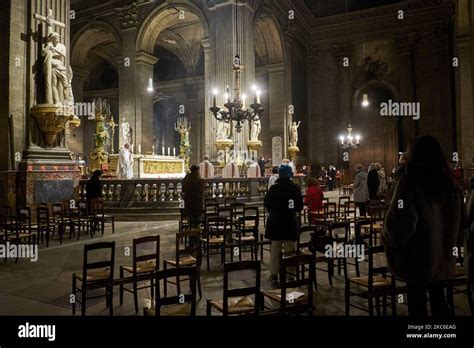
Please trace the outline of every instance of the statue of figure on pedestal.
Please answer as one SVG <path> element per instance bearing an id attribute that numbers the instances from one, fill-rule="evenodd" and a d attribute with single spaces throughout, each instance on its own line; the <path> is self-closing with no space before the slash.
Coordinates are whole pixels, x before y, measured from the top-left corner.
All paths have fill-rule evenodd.
<path id="1" fill-rule="evenodd" d="M 224 121 L 220 121 L 218 122 L 217 133 L 217 140 L 229 140 L 230 132 L 230 123 Z"/>
<path id="2" fill-rule="evenodd" d="M 251 122 L 250 137 L 250 141 L 254 142 L 258 142 L 259 140 L 259 135 L 261 132 L 261 122 L 259 118 L 257 119 L 256 119 Z"/>
<path id="3" fill-rule="evenodd" d="M 301 121 L 297 122 L 299 123 L 293 122 L 290 126 L 290 130 L 289 134 L 290 138 L 290 147 L 297 147 L 298 145 L 298 129 L 301 123 Z"/>
<path id="4" fill-rule="evenodd" d="M 66 47 L 60 41 L 60 35 L 55 32 L 51 32 L 47 38 L 47 42 L 43 48 L 42 53 L 45 78 L 45 88 L 46 104 L 63 105 L 73 102 L 73 95 L 71 85 L 70 83 L 72 79 L 72 71 L 67 69 L 63 62 L 66 58 Z"/>
<path id="5" fill-rule="evenodd" d="M 130 144 L 132 139 L 131 138 L 131 129 L 130 124 L 125 120 L 127 119 L 123 118 L 122 121 L 120 128 L 121 128 L 122 142 L 122 144 Z"/>

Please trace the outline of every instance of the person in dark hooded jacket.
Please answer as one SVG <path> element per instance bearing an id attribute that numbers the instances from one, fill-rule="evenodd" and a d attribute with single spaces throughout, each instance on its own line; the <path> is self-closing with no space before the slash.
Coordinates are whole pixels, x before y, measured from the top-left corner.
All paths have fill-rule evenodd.
<path id="1" fill-rule="evenodd" d="M 428 315 L 427 306 L 427 290 L 430 294 L 431 316 L 448 316 L 450 311 L 445 299 L 443 282 L 455 278 L 456 253 L 452 250 L 458 250 L 460 245 L 459 241 L 465 225 L 465 210 L 462 193 L 454 183 L 452 172 L 439 143 L 432 136 L 421 136 L 413 143 L 408 154 L 408 161 L 402 168 L 395 185 L 389 208 L 385 220 L 382 237 L 386 250 L 386 257 L 390 272 L 407 283 L 408 309 L 410 316 L 424 317 Z"/>
<path id="2" fill-rule="evenodd" d="M 196 165 L 192 165 L 190 169 L 190 173 L 187 174 L 183 180 L 183 190 L 184 196 L 185 210 L 188 216 L 191 227 L 198 227 L 202 219 L 202 213 L 204 206 L 204 196 L 205 180 L 201 178 L 199 170 L 201 169 Z"/>
<path id="3" fill-rule="evenodd" d="M 266 194 L 264 201 L 264 205 L 269 214 L 266 227 L 265 237 L 271 241 L 271 256 L 270 267 L 271 279 L 274 284 L 278 282 L 279 266 L 280 257 L 282 250 L 286 253 L 295 251 L 295 243 L 298 237 L 299 223 L 297 215 L 303 208 L 303 199 L 300 187 L 292 181 L 293 173 L 292 168 L 288 165 L 281 165 L 279 168 L 279 178 Z"/>

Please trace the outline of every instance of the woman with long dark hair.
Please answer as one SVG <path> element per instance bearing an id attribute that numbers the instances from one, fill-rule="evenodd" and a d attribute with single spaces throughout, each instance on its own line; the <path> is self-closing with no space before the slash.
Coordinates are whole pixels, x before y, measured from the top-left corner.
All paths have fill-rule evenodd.
<path id="1" fill-rule="evenodd" d="M 395 184 L 394 191 L 385 220 L 383 235 L 389 269 L 396 276 L 407 282 L 408 290 L 408 308 L 410 316 L 428 316 L 426 291 L 428 291 L 432 316 L 444 316 L 450 313 L 444 295 L 443 282 L 455 277 L 456 251 L 459 246 L 460 236 L 465 225 L 465 210 L 462 193 L 455 185 L 452 172 L 441 147 L 437 140 L 431 136 L 421 136 L 414 141 L 408 153 L 408 159 Z"/>

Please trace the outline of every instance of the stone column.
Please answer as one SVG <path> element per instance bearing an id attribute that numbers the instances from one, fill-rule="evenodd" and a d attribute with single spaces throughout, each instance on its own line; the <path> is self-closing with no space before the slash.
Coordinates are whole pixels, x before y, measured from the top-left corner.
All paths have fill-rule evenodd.
<path id="1" fill-rule="evenodd" d="M 414 32 L 409 33 L 396 34 L 394 38 L 399 49 L 400 55 L 400 102 L 415 102 L 416 97 L 415 93 L 414 80 L 415 76 L 414 72 L 415 52 L 418 39 L 418 33 Z M 409 141 L 416 136 L 416 125 L 413 119 L 408 117 L 401 117 L 399 120 L 399 151 L 406 151 Z"/>
<path id="2" fill-rule="evenodd" d="M 323 129 L 322 120 L 317 117 L 317 84 L 318 74 L 317 70 L 320 63 L 320 51 L 318 47 L 312 46 L 307 51 L 308 73 L 308 120 L 309 124 L 306 128 L 306 132 L 308 141 L 308 148 L 307 152 L 310 163 L 314 163 L 321 158 L 319 151 L 323 148 L 317 145 L 321 138 L 318 134 Z"/>
<path id="3" fill-rule="evenodd" d="M 293 120 L 293 116 L 290 112 L 290 105 L 294 107 L 293 100 L 293 96 L 292 79 L 293 61 L 292 57 L 293 53 L 292 49 L 293 43 L 295 39 L 296 33 L 296 27 L 293 20 L 288 19 L 284 30 L 285 46 L 284 44 L 285 56 L 284 75 L 285 95 L 284 100 L 286 104 L 285 107 L 285 116 L 283 134 L 283 153 L 284 153 L 283 157 L 287 158 L 288 156 L 289 136 L 288 129 Z"/>
<path id="4" fill-rule="evenodd" d="M 217 88 L 217 86 L 213 87 L 214 81 L 210 79 L 215 73 L 215 68 L 213 64 L 213 59 L 211 49 L 211 40 L 208 38 L 202 40 L 202 44 L 204 53 L 205 77 L 204 86 L 204 118 L 200 123 L 195 125 L 195 129 L 198 131 L 199 139 L 200 152 L 204 155 L 210 156 L 210 159 L 215 159 L 216 150 L 215 149 L 215 121 L 214 116 L 210 113 L 209 108 L 212 102 L 212 97 L 211 88 Z"/>
<path id="5" fill-rule="evenodd" d="M 233 60 L 236 54 L 239 54 L 244 69 L 241 75 L 241 92 L 248 95 L 249 101 L 253 96 L 251 88 L 255 81 L 255 59 L 254 36 L 254 10 L 248 2 L 240 2 L 237 11 L 238 21 L 237 26 L 235 22 L 236 12 L 235 1 L 229 0 L 219 0 L 214 2 L 213 6 L 209 8 L 211 16 L 211 44 L 213 48 L 210 52 L 213 58 L 208 62 L 213 65 L 210 70 L 206 70 L 206 76 L 209 72 L 214 79 L 210 83 L 209 89 L 218 88 L 220 95 L 217 100 L 219 105 L 223 106 L 225 89 L 227 85 L 230 86 L 232 97 L 235 93 L 234 88 Z M 206 145 L 209 144 L 209 150 L 216 154 L 214 145 L 216 133 L 216 121 L 211 119 L 214 117 L 209 113 L 210 120 L 205 124 L 211 124 L 214 126 L 206 128 Z M 242 148 L 246 150 L 246 139 L 248 139 L 248 124 L 244 124 L 242 132 L 238 137 L 244 141 Z M 207 89 L 208 95 L 206 99 L 207 102 L 206 109 L 210 109 L 212 97 Z M 238 31 L 238 38 L 236 35 L 236 28 Z"/>
<path id="6" fill-rule="evenodd" d="M 351 64 L 356 64 L 352 60 L 352 52 L 353 48 L 350 43 L 340 43 L 342 44 L 332 45 L 333 53 L 338 65 L 338 113 L 339 117 L 338 122 L 338 128 L 343 128 L 347 127 L 347 122 L 351 122 L 351 101 L 352 97 L 351 92 L 351 83 L 350 74 Z"/>
<path id="7" fill-rule="evenodd" d="M 269 108 L 264 115 L 270 119 L 270 142 L 272 141 L 273 137 L 278 136 L 285 140 L 286 134 L 287 123 L 286 121 L 287 117 L 286 113 L 288 109 L 286 101 L 285 68 L 283 63 L 279 63 L 265 66 L 268 72 L 268 88 L 271 92 L 269 95 Z M 287 146 L 286 143 L 282 146 Z"/>
<path id="8" fill-rule="evenodd" d="M 119 126 L 122 122 L 123 117 L 130 123 L 134 133 L 136 131 L 135 121 L 136 113 L 136 56 L 135 58 L 136 45 L 137 27 L 138 23 L 136 18 L 138 10 L 134 7 L 125 7 L 118 10 L 118 17 L 121 28 L 122 46 L 122 53 L 119 77 Z M 121 132 L 119 132 L 119 146 L 123 146 L 123 141 Z"/>
<path id="9" fill-rule="evenodd" d="M 200 144 L 201 140 L 201 125 L 202 119 L 198 116 L 197 103 L 197 99 L 198 86 L 194 84 L 190 84 L 185 87 L 186 97 L 186 115 L 191 124 L 190 141 L 192 154 L 190 160 L 190 164 L 195 164 L 199 163 L 204 155 L 202 153 Z"/>
<path id="10" fill-rule="evenodd" d="M 473 78 L 474 78 L 472 70 L 473 66 L 471 62 L 472 52 L 471 39 L 468 35 L 457 37 L 457 56 L 459 60 L 459 67 L 455 69 L 456 78 L 457 112 L 457 148 L 460 157 L 466 170 L 466 177 L 468 178 L 472 175 L 474 168 L 474 109 L 473 105 L 474 101 Z"/>
<path id="11" fill-rule="evenodd" d="M 140 145 L 141 143 L 142 153 L 152 152 L 154 132 L 153 121 L 153 97 L 154 93 L 147 90 L 149 82 L 149 77 L 153 78 L 153 68 L 159 59 L 146 52 L 142 51 L 143 52 L 137 52 L 135 57 L 136 61 L 136 83 L 135 87 L 136 97 L 136 114 L 134 127 L 132 124 L 134 132 L 132 140 L 134 144 L 135 151 L 137 151 L 139 143 Z"/>
<path id="12" fill-rule="evenodd" d="M 81 121 L 81 125 L 77 128 L 69 131 L 67 135 L 68 144 L 69 150 L 76 155 L 85 151 L 84 134 L 86 134 L 87 115 L 80 114 L 82 115 L 77 115 Z M 89 73 L 84 69 L 77 67 L 73 67 L 73 71 L 74 77 L 72 81 L 72 85 L 74 97 L 76 103 L 83 103 L 84 85 L 85 81 Z"/>

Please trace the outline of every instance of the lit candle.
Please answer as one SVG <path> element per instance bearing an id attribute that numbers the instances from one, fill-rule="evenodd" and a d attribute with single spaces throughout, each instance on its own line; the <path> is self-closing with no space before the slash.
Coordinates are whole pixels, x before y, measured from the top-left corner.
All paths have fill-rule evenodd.
<path id="1" fill-rule="evenodd" d="M 168 147 L 168 156 L 170 156 L 170 147 Z"/>
<path id="2" fill-rule="evenodd" d="M 213 107 L 216 107 L 217 105 L 217 97 L 218 93 L 217 89 L 214 89 L 213 92 Z"/>
<path id="3" fill-rule="evenodd" d="M 246 96 L 244 93 L 242 96 L 242 108 L 245 109 L 246 109 Z"/>
<path id="4" fill-rule="evenodd" d="M 173 148 L 173 156 L 176 156 L 176 148 Z"/>
<path id="5" fill-rule="evenodd" d="M 141 154 L 141 144 L 139 144 L 138 147 L 138 153 Z"/>
<path id="6" fill-rule="evenodd" d="M 132 144 L 131 147 L 131 152 L 134 153 L 134 144 Z"/>
<path id="7" fill-rule="evenodd" d="M 228 85 L 226 88 L 226 101 L 229 102 L 230 102 L 230 88 Z"/>
<path id="8" fill-rule="evenodd" d="M 163 145 L 162 150 L 162 154 L 164 157 L 165 153 L 165 148 Z"/>
<path id="9" fill-rule="evenodd" d="M 339 138 L 341 142 L 342 146 L 344 143 L 344 138 L 345 137 L 341 136 Z"/>
<path id="10" fill-rule="evenodd" d="M 260 99 L 261 94 L 260 90 L 257 90 L 256 94 L 257 100 L 257 104 L 260 104 L 261 100 Z"/>

